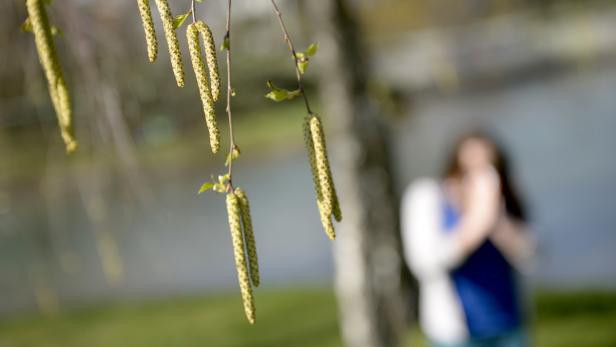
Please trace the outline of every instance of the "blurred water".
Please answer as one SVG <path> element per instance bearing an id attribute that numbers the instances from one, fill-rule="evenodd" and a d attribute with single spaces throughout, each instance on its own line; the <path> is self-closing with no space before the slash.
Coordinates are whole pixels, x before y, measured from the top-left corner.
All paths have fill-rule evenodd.
<path id="1" fill-rule="evenodd" d="M 613 132 L 616 127 L 616 68 L 595 68 L 493 90 L 462 95 L 418 98 L 409 116 L 395 126 L 395 154 L 400 188 L 419 176 L 436 174 L 453 139 L 470 124 L 482 124 L 497 131 L 512 153 L 518 180 L 532 208 L 533 226 L 542 243 L 535 280 L 537 285 L 555 288 L 593 287 L 616 288 L 616 214 L 613 209 L 616 204 L 616 158 L 613 154 L 616 142 Z M 39 195 L 26 190 L 8 211 L 0 211 L 0 313 L 35 306 L 34 287 L 52 288 L 60 301 L 76 303 L 115 298 L 135 298 L 200 293 L 215 290 L 237 290 L 235 273 L 223 197 L 213 193 L 197 196 L 196 190 L 206 176 L 196 172 L 178 172 L 172 169 L 153 177 L 154 199 L 144 212 L 127 203 L 124 191 L 113 192 L 117 199 L 109 212 L 108 231 L 115 235 L 124 267 L 123 281 L 111 288 L 103 276 L 95 240 L 77 194 L 73 190 L 63 197 L 69 204 L 57 207 L 56 216 L 49 218 Z M 316 283 L 329 283 L 333 272 L 330 244 L 321 229 L 315 206 L 308 167 L 302 152 L 293 150 L 285 155 L 251 162 L 248 154 L 237 163 L 236 179 L 248 193 L 251 201 L 264 286 Z M 71 272 L 60 266 L 65 250 L 72 250 Z"/>
<path id="2" fill-rule="evenodd" d="M 159 175 L 152 184 L 156 199 L 145 214 L 126 202 L 121 192 L 117 192 L 117 201 L 109 212 L 111 231 L 116 238 L 124 268 L 124 277 L 114 288 L 105 281 L 97 251 L 95 237 L 85 219 L 78 196 L 72 196 L 72 201 L 64 208 L 73 211 L 60 222 L 65 229 L 61 235 L 52 236 L 46 221 L 44 206 L 37 202 L 40 197 L 24 196 L 10 214 L 4 215 L 3 226 L 11 225 L 13 230 L 5 234 L 0 245 L 0 286 L 2 293 L 0 312 L 33 306 L 35 302 L 33 284 L 53 288 L 61 303 L 75 303 L 105 300 L 113 297 L 138 298 L 184 294 L 198 294 L 209 291 L 236 290 L 236 276 L 227 221 L 224 196 L 210 192 L 200 196 L 195 193 L 206 177 L 193 172 L 186 175 Z M 310 173 L 303 153 L 297 152 L 280 160 L 246 163 L 239 161 L 235 168 L 235 179 L 247 192 L 250 198 L 259 256 L 263 286 L 297 285 L 327 283 L 332 272 L 330 244 L 321 228 L 313 196 Z M 61 266 L 61 252 L 68 249 L 73 251 L 78 263 L 74 272 L 68 274 Z M 62 247 L 47 244 L 54 239 L 61 239 Z"/>

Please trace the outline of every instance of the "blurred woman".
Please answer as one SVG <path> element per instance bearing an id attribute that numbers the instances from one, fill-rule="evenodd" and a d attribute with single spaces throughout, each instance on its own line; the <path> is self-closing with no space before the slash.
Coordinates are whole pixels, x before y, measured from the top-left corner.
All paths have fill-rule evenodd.
<path id="1" fill-rule="evenodd" d="M 524 270 L 533 252 L 534 244 L 525 226 L 526 215 L 524 207 L 512 184 L 505 154 L 495 141 L 481 132 L 464 136 L 455 146 L 449 163 L 441 180 L 422 179 L 415 182 L 405 192 L 402 204 L 402 222 L 405 257 L 420 285 L 420 322 L 423 330 L 433 346 L 508 346 L 527 346 L 515 269 Z"/>

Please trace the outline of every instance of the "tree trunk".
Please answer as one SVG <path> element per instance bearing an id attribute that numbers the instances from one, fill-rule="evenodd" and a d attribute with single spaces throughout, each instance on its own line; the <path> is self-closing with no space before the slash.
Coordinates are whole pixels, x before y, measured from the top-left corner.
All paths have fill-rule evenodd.
<path id="1" fill-rule="evenodd" d="M 367 90 L 369 67 L 366 60 L 367 52 L 362 46 L 357 25 L 353 18 L 351 6 L 344 0 L 307 1 L 311 23 L 316 29 L 320 50 L 315 62 L 320 64 L 312 70 L 320 74 L 320 89 L 326 117 L 328 134 L 333 136 L 330 146 L 334 176 L 338 189 L 344 219 L 338 229 L 338 238 L 334 244 L 334 257 L 336 273 L 336 284 L 343 339 L 349 347 L 381 347 L 398 345 L 401 334 L 406 325 L 407 302 L 402 263 L 397 206 L 392 187 L 393 181 L 388 148 L 388 138 L 385 125 L 377 106 L 369 96 Z"/>

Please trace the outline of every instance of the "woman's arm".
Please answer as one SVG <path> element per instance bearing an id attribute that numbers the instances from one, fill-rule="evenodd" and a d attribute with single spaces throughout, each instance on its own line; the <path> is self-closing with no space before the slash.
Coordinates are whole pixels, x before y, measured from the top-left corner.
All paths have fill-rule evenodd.
<path id="1" fill-rule="evenodd" d="M 494 244 L 503 254 L 512 265 L 522 273 L 528 272 L 531 267 L 532 260 L 536 250 L 536 241 L 530 232 L 523 223 L 507 217 L 501 219 L 497 227 L 490 235 L 490 239 Z"/>
<path id="2" fill-rule="evenodd" d="M 484 242 L 497 223 L 501 214 L 501 205 L 500 188 L 498 176 L 495 171 L 487 170 L 469 175 L 464 183 L 466 185 L 465 192 L 464 211 L 457 227 L 448 236 L 443 231 L 442 208 L 442 192 L 438 183 L 430 180 L 422 180 L 415 183 L 405 193 L 402 203 L 402 236 L 405 258 L 411 269 L 418 277 L 449 270 L 459 265 L 470 254 Z"/>
<path id="3" fill-rule="evenodd" d="M 452 243 L 448 266 L 453 268 L 461 263 L 484 242 L 497 223 L 501 215 L 501 204 L 500 185 L 498 174 L 493 170 L 485 170 L 483 171 L 470 173 L 466 178 L 464 183 L 465 187 L 465 192 L 464 211 L 456 229 L 452 233 L 449 242 Z"/>

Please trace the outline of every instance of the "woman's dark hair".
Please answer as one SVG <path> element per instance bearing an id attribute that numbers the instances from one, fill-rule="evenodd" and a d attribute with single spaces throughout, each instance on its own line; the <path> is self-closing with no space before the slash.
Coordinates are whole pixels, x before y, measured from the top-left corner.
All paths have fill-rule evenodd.
<path id="1" fill-rule="evenodd" d="M 504 199 L 506 211 L 508 215 L 518 220 L 523 222 L 527 220 L 527 213 L 523 202 L 521 199 L 511 178 L 509 157 L 500 143 L 493 137 L 481 131 L 476 131 L 467 134 L 460 138 L 455 144 L 451 153 L 443 176 L 446 178 L 461 177 L 462 173 L 458 158 L 462 146 L 467 140 L 475 139 L 486 142 L 492 146 L 494 153 L 494 160 L 493 164 L 500 178 L 501 189 L 501 193 Z"/>

